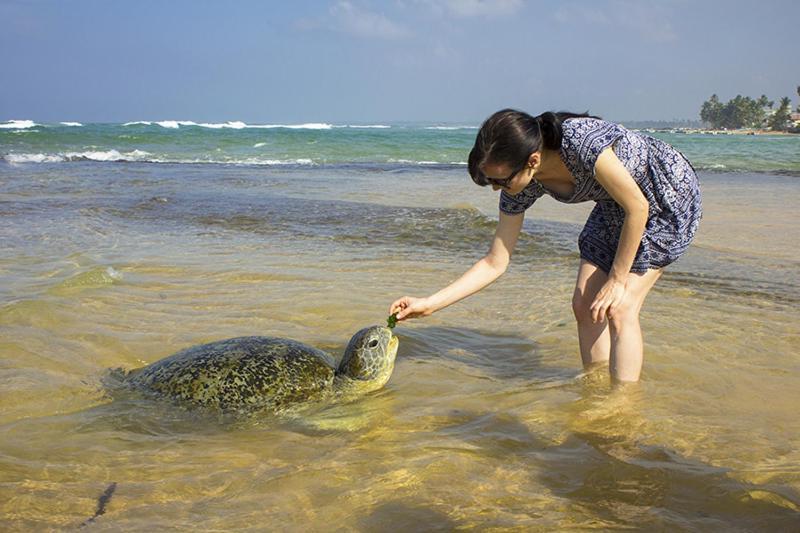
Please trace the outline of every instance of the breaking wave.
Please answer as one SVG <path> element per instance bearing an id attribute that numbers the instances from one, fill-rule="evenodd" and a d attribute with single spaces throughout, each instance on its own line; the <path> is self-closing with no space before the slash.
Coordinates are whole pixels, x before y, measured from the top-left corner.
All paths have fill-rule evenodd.
<path id="1" fill-rule="evenodd" d="M 299 129 L 322 130 L 332 129 L 335 126 L 325 123 L 282 124 L 249 124 L 239 121 L 230 121 L 223 123 L 199 123 L 192 121 L 166 120 L 164 121 L 137 121 L 124 123 L 123 126 L 151 126 L 155 124 L 164 128 L 173 129 L 177 129 L 181 127 L 199 127 L 211 129 L 243 129 L 247 128 L 262 129 L 280 128 L 285 129 Z M 351 126 L 354 127 L 383 127 L 381 126 Z"/>
<path id="2" fill-rule="evenodd" d="M 23 129 L 32 128 L 38 126 L 38 124 L 30 120 L 11 120 L 4 123 L 0 123 L 0 129 Z"/>
<path id="3" fill-rule="evenodd" d="M 74 161 L 96 161 L 109 162 L 132 161 L 145 161 L 150 154 L 144 151 L 138 150 L 122 153 L 116 150 L 110 150 L 106 151 L 69 152 L 57 154 L 37 153 L 7 154 L 2 157 L 5 161 L 12 164 L 31 163 L 54 163 Z"/>
<path id="4" fill-rule="evenodd" d="M 460 130 L 476 130 L 480 129 L 476 126 L 428 126 L 423 129 L 430 130 L 441 130 L 445 131 Z"/>
<path id="5" fill-rule="evenodd" d="M 4 155 L 0 159 L 12 164 L 82 162 L 88 161 L 93 162 L 132 162 L 182 164 L 218 164 L 268 166 L 308 166 L 317 164 L 310 158 L 284 159 L 244 158 L 234 159 L 183 159 L 164 157 L 155 157 L 148 152 L 140 150 L 134 150 L 130 152 L 120 152 L 116 150 L 100 151 L 73 152 L 52 154 L 46 153 L 12 153 Z"/>

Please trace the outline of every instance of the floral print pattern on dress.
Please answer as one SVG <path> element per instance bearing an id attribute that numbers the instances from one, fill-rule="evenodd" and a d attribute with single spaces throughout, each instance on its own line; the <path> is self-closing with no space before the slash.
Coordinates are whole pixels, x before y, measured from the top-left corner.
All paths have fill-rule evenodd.
<path id="1" fill-rule="evenodd" d="M 566 119 L 562 125 L 563 134 L 560 156 L 575 180 L 574 192 L 566 198 L 553 193 L 534 180 L 522 191 L 514 196 L 502 191 L 500 197 L 500 211 L 509 214 L 518 214 L 529 208 L 537 199 L 546 194 L 563 203 L 593 201 L 597 204 L 589 216 L 579 238 L 581 256 L 609 273 L 616 253 L 625 213 L 595 178 L 595 163 L 601 152 L 610 146 L 639 186 L 649 204 L 648 218 L 644 234 L 632 266 L 631 272 L 644 272 L 652 268 L 661 268 L 673 262 L 683 254 L 696 234 L 702 214 L 701 196 L 696 173 L 687 159 L 677 150 L 663 141 L 625 128 L 617 124 L 593 118 Z"/>

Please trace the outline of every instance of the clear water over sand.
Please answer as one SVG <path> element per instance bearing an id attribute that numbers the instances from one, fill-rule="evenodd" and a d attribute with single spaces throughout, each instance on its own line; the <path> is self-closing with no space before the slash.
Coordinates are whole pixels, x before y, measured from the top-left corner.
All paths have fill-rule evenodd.
<path id="1" fill-rule="evenodd" d="M 698 239 L 685 258 L 668 269 L 651 294 L 642 315 L 646 347 L 642 382 L 618 391 L 610 388 L 606 373 L 582 374 L 570 301 L 578 259 L 575 241 L 591 205 L 567 206 L 543 199 L 530 213 L 509 272 L 488 290 L 427 319 L 399 324 L 400 349 L 395 372 L 386 388 L 355 403 L 315 409 L 300 419 L 266 418 L 234 423 L 222 422 L 135 397 L 109 399 L 100 381 L 110 367 L 136 368 L 194 344 L 241 335 L 282 335 L 340 354 L 352 333 L 369 324 L 384 323 L 390 302 L 405 293 L 425 295 L 455 278 L 486 250 L 495 225 L 497 194 L 471 185 L 463 167 L 382 165 L 278 167 L 79 162 L 62 164 L 0 165 L 0 525 L 7 530 L 75 527 L 94 514 L 102 491 L 115 482 L 116 492 L 92 527 L 103 529 L 449 530 L 453 529 L 542 530 L 589 528 L 792 529 L 800 525 L 800 325 L 800 259 L 796 211 L 800 180 L 775 174 L 701 172 L 705 213 Z"/>

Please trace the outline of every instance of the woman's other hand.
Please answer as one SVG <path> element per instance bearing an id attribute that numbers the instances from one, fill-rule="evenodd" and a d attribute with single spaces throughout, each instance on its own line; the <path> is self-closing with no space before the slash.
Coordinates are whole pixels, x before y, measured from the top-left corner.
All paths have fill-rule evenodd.
<path id="1" fill-rule="evenodd" d="M 389 314 L 397 313 L 397 320 L 401 321 L 408 318 L 417 318 L 427 316 L 432 314 L 433 310 L 427 298 L 420 298 L 405 296 L 393 302 L 390 307 Z"/>
<path id="2" fill-rule="evenodd" d="M 609 278 L 597 294 L 590 308 L 592 319 L 595 323 L 604 321 L 607 316 L 611 316 L 618 306 L 622 303 L 625 296 L 626 287 L 624 282 Z"/>

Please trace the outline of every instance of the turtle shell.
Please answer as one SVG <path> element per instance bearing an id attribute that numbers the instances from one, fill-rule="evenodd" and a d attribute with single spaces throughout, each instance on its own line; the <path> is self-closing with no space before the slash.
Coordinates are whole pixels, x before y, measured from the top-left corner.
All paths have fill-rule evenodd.
<path id="1" fill-rule="evenodd" d="M 183 403 L 220 410 L 242 410 L 277 409 L 287 404 L 320 398 L 332 391 L 335 371 L 335 359 L 325 352 L 293 340 L 269 337 L 240 337 L 192 347 L 167 357 L 141 369 L 131 372 L 126 380 L 130 386 Z"/>

